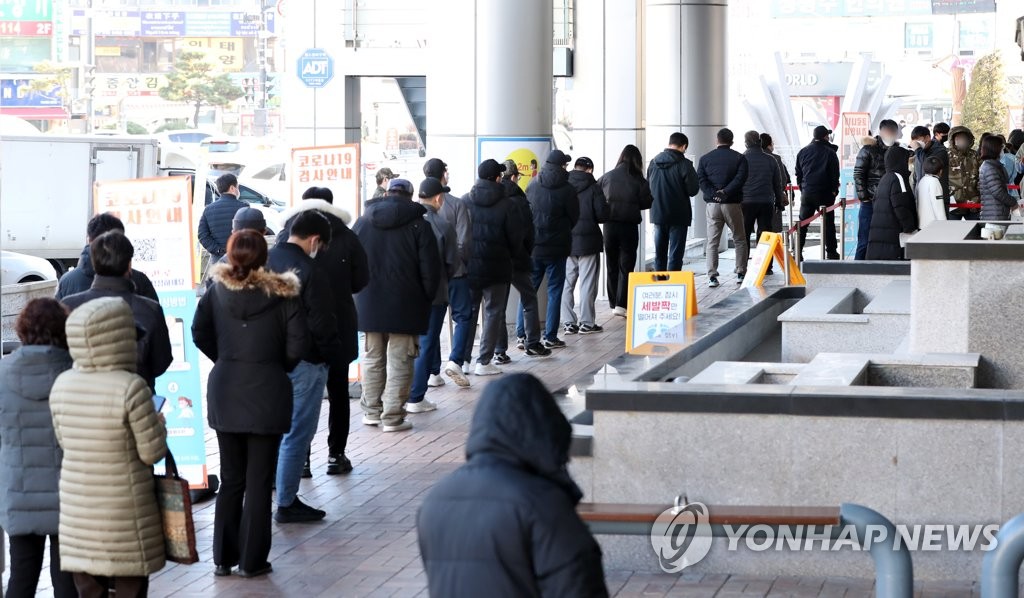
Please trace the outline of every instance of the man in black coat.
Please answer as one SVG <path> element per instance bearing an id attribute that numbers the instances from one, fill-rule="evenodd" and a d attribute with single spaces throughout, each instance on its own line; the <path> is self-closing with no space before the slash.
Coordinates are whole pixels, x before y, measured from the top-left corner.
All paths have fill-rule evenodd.
<path id="1" fill-rule="evenodd" d="M 924 161 L 929 157 L 936 157 L 941 161 L 943 170 L 940 179 L 947 208 L 949 204 L 949 180 L 950 164 L 948 150 L 940 141 L 933 137 L 927 127 L 917 126 L 912 130 L 910 148 L 914 153 L 915 162 L 914 173 L 914 186 L 918 184 L 925 174 Z"/>
<path id="2" fill-rule="evenodd" d="M 365 335 L 365 350 L 362 360 L 362 393 L 363 424 L 381 427 L 384 432 L 411 430 L 412 424 L 406 420 L 405 405 L 409 398 L 419 338 L 429 329 L 430 310 L 442 273 L 442 261 L 431 225 L 423 218 L 427 208 L 412 201 L 414 191 L 411 183 L 403 178 L 390 181 L 387 195 L 368 206 L 353 227 L 367 254 L 370 274 L 369 284 L 356 296 L 359 328 Z"/>
<path id="3" fill-rule="evenodd" d="M 873 202 L 879 182 L 885 173 L 885 156 L 888 150 L 895 145 L 899 132 L 898 124 L 894 120 L 886 119 L 880 123 L 880 132 L 878 136 L 864 138 L 862 147 L 857 154 L 853 173 L 856 193 L 860 204 L 858 215 L 858 239 L 855 257 L 856 261 L 865 259 L 868 241 L 868 235 L 873 209 Z"/>
<path id="4" fill-rule="evenodd" d="M 594 164 L 589 157 L 581 157 L 576 160 L 574 168 L 569 174 L 569 182 L 577 193 L 579 205 L 579 217 L 572 231 L 572 244 L 570 256 L 566 261 L 566 278 L 562 296 L 561 312 L 564 334 L 589 334 L 603 332 L 603 328 L 596 323 L 595 303 L 597 296 L 601 254 L 604 246 L 604 238 L 600 225 L 608 221 L 610 209 L 601 187 L 593 176 Z M 578 318 L 575 310 L 574 295 L 577 281 L 580 281 L 580 313 Z"/>
<path id="5" fill-rule="evenodd" d="M 745 148 L 744 157 L 747 162 L 747 177 L 744 184 L 742 206 L 745 225 L 744 243 L 749 243 L 750 236 L 756 229 L 755 244 L 763 232 L 771 232 L 773 215 L 784 206 L 785 199 L 781 171 L 776 160 L 762 149 L 760 135 L 757 131 L 747 131 L 744 137 Z M 770 262 L 767 274 L 772 272 Z"/>
<path id="6" fill-rule="evenodd" d="M 314 261 L 324 272 L 331 291 L 340 347 L 336 357 L 328 366 L 327 389 L 329 399 L 327 475 L 345 474 L 352 470 L 351 462 L 345 454 L 350 425 L 349 366 L 358 356 L 357 314 L 353 295 L 361 291 L 369 280 L 367 257 L 357 236 L 347 225 L 351 217 L 345 210 L 333 205 L 333 192 L 327 187 L 312 187 L 303 192 L 303 202 L 281 215 L 286 223 L 277 238 L 278 243 L 287 242 L 294 218 L 303 211 L 316 210 L 326 217 L 331 227 L 331 245 L 321 248 Z"/>
<path id="7" fill-rule="evenodd" d="M 282 439 L 278 460 L 276 488 L 278 508 L 274 518 L 280 523 L 306 522 L 320 520 L 326 513 L 305 504 L 296 495 L 311 441 L 315 433 L 327 378 L 329 364 L 335 363 L 341 351 L 331 287 L 325 273 L 315 262 L 318 253 L 332 243 L 332 232 L 329 220 L 318 210 L 301 211 L 292 221 L 288 238 L 276 244 L 268 253 L 267 269 L 276 273 L 294 272 L 299 278 L 301 292 L 300 296 L 309 329 L 311 341 L 302 360 L 289 374 L 293 388 L 293 412 L 291 429 Z"/>
<path id="8" fill-rule="evenodd" d="M 819 210 L 833 205 L 838 194 L 840 182 L 840 169 L 836 146 L 830 142 L 831 130 L 819 125 L 813 130 L 813 141 L 799 151 L 797 156 L 795 172 L 797 183 L 800 188 L 800 221 L 811 217 Z M 824 214 L 823 232 L 822 236 L 828 259 L 838 260 L 837 242 L 834 210 Z M 801 251 L 805 246 L 808 226 L 801 226 L 799 231 Z"/>
<path id="9" fill-rule="evenodd" d="M 741 207 L 743 185 L 747 176 L 747 163 L 742 154 L 732 149 L 734 134 L 729 128 L 723 128 L 717 132 L 718 147 L 701 157 L 697 172 L 699 185 L 706 203 L 708 238 L 706 249 L 707 272 L 709 279 L 709 287 L 719 287 L 718 271 L 719 251 L 723 228 L 728 225 L 735 244 L 737 283 L 742 282 L 745 275 L 749 249 L 747 244 L 740 242 L 746 230 Z"/>
<path id="10" fill-rule="evenodd" d="M 558 338 L 562 295 L 565 281 L 566 261 L 572 250 L 572 231 L 579 217 L 579 204 L 576 191 L 570 183 L 566 166 L 572 158 L 557 149 L 550 152 L 536 180 L 529 185 L 526 192 L 533 216 L 534 230 L 533 268 L 531 279 L 533 286 L 539 290 L 540 283 L 547 275 L 547 309 L 542 344 L 549 349 L 565 347 L 565 342 Z"/>
<path id="11" fill-rule="evenodd" d="M 499 181 L 506 167 L 492 159 L 486 159 L 478 167 L 478 179 L 471 190 L 463 199 L 469 203 L 473 226 L 473 248 L 469 268 L 469 277 L 474 328 L 468 336 L 464 353 L 467 357 L 471 354 L 476 324 L 482 308 L 483 317 L 478 360 L 473 373 L 482 376 L 501 374 L 502 370 L 491 362 L 505 322 L 505 310 L 509 286 L 513 279 L 513 258 L 523 249 L 522 226 L 516 218 L 512 202 L 506 196 L 506 190 Z M 445 372 L 454 378 L 448 367 Z"/>
<path id="12" fill-rule="evenodd" d="M 699 192 L 698 178 L 692 162 L 684 156 L 688 146 L 688 138 L 680 132 L 670 134 L 668 147 L 652 159 L 648 168 L 647 176 L 653 198 L 651 220 L 654 225 L 655 247 L 655 271 L 681 271 L 685 251 L 687 228 L 692 222 L 691 198 Z"/>
<path id="13" fill-rule="evenodd" d="M 67 296 L 89 290 L 92 286 L 95 274 L 90 257 L 90 245 L 94 239 L 107 232 L 114 231 L 124 234 L 124 224 L 119 218 L 110 213 L 100 213 L 90 219 L 87 225 L 87 242 L 82 251 L 76 268 L 66 273 L 60 278 L 56 298 L 60 300 Z M 134 293 L 155 301 L 159 301 L 157 293 L 150 279 L 142 272 L 132 269 L 130 273 L 131 288 Z"/>
<path id="14" fill-rule="evenodd" d="M 229 173 L 220 176 L 215 183 L 220 195 L 216 200 L 205 208 L 201 216 L 198 227 L 198 239 L 200 243 L 210 254 L 210 263 L 214 263 L 222 257 L 226 252 L 227 241 L 232 231 L 232 219 L 239 209 L 249 206 L 245 202 L 238 200 L 240 193 L 236 176 Z"/>
<path id="15" fill-rule="evenodd" d="M 466 446 L 467 463 L 434 485 L 425 498 L 416 518 L 419 546 L 427 577 L 430 596 L 607 597 L 600 548 L 574 509 L 583 494 L 566 471 L 571 428 L 551 395 L 540 381 L 528 374 L 513 374 L 486 387 L 475 409 Z"/>
<path id="16" fill-rule="evenodd" d="M 164 373 L 173 361 L 173 357 L 166 320 L 162 308 L 158 302 L 135 294 L 130 276 L 131 265 L 134 249 L 130 241 L 119 231 L 114 230 L 97 236 L 90 244 L 91 263 L 95 271 L 91 288 L 86 291 L 66 296 L 61 300 L 71 311 L 91 300 L 103 297 L 120 297 L 131 307 L 137 330 L 137 373 L 145 379 L 151 391 L 155 391 L 155 379 Z"/>

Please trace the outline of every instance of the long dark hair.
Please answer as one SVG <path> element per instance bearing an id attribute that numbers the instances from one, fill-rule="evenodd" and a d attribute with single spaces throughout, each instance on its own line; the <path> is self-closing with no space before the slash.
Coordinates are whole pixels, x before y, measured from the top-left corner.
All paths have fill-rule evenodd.
<path id="1" fill-rule="evenodd" d="M 616 167 L 625 164 L 628 172 L 635 176 L 643 177 L 643 161 L 641 152 L 635 145 L 629 144 L 624 147 L 616 163 Z"/>

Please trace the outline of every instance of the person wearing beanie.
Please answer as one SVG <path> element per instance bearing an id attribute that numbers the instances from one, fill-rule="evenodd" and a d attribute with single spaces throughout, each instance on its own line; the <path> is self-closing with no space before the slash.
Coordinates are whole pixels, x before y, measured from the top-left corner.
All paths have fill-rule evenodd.
<path id="1" fill-rule="evenodd" d="M 830 138 L 833 132 L 826 127 L 819 125 L 813 130 L 813 140 L 797 154 L 795 173 L 797 184 L 800 188 L 800 220 L 804 221 L 819 211 L 834 204 L 839 192 L 840 178 L 840 170 L 837 152 L 838 147 L 831 143 Z M 822 237 L 828 260 L 838 260 L 837 242 L 834 211 L 829 211 L 823 216 Z M 801 250 L 806 247 L 805 243 L 808 226 L 801 226 L 799 232 Z"/>
<path id="2" fill-rule="evenodd" d="M 718 146 L 701 157 L 697 171 L 699 184 L 706 206 L 708 237 L 706 248 L 707 272 L 711 288 L 720 286 L 718 266 L 721 237 L 724 227 L 728 226 L 734 240 L 744 239 L 745 227 L 741 204 L 743 186 L 747 176 L 747 162 L 742 154 L 732 149 L 734 138 L 733 132 L 727 128 L 719 129 L 716 137 Z M 738 276 L 738 283 L 744 279 L 749 247 L 743 242 L 735 242 L 736 262 L 735 271 Z"/>
<path id="3" fill-rule="evenodd" d="M 771 231 L 772 219 L 775 212 L 783 207 L 785 202 L 781 173 L 776 160 L 762 149 L 760 135 L 756 130 L 745 133 L 744 142 L 746 149 L 743 155 L 747 163 L 747 176 L 743 188 L 742 210 L 745 227 L 743 243 L 748 244 L 756 226 L 755 245 L 760 238 L 762 233 Z M 769 263 L 768 274 L 772 273 L 771 263 Z"/>

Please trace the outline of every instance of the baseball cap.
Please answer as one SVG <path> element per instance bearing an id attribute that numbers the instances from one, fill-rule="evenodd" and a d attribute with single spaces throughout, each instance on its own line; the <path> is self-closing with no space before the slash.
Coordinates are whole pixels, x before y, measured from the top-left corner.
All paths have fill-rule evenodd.
<path id="1" fill-rule="evenodd" d="M 232 231 L 249 230 L 254 230 L 262 234 L 266 229 L 266 222 L 263 214 L 259 209 L 248 207 L 238 209 L 232 219 Z"/>
<path id="2" fill-rule="evenodd" d="M 563 166 L 567 164 L 571 161 L 571 157 L 560 150 L 557 149 L 550 152 L 546 160 L 547 163 L 555 164 L 561 166 Z"/>
<path id="3" fill-rule="evenodd" d="M 833 131 L 822 125 L 820 125 L 815 127 L 813 131 L 813 139 L 818 140 L 826 139 L 831 135 Z"/>
<path id="4" fill-rule="evenodd" d="M 427 177 L 432 177 L 437 179 L 441 179 L 448 166 L 442 160 L 435 158 L 431 158 L 423 165 L 423 174 Z"/>
<path id="5" fill-rule="evenodd" d="M 574 167 L 577 168 L 590 169 L 594 169 L 594 164 L 592 160 L 588 157 L 579 157 L 575 162 Z"/>
<path id="6" fill-rule="evenodd" d="M 517 164 L 514 159 L 507 159 L 503 163 L 505 170 L 502 177 L 510 178 L 514 176 L 520 175 Z"/>
<path id="7" fill-rule="evenodd" d="M 443 192 L 450 192 L 450 187 L 443 185 L 440 180 L 434 177 L 428 177 L 420 183 L 419 190 L 419 198 L 431 198 Z"/>
<path id="8" fill-rule="evenodd" d="M 396 178 L 390 181 L 387 190 L 389 194 L 396 193 L 412 196 L 414 193 L 414 189 L 412 183 L 406 179 Z"/>
<path id="9" fill-rule="evenodd" d="M 478 166 L 478 176 L 482 179 L 492 180 L 504 173 L 506 169 L 505 164 L 499 164 L 495 159 L 486 159 Z"/>
<path id="10" fill-rule="evenodd" d="M 401 175 L 392 171 L 392 169 L 386 167 L 378 170 L 376 174 L 381 177 L 385 177 L 390 179 L 394 179 Z"/>

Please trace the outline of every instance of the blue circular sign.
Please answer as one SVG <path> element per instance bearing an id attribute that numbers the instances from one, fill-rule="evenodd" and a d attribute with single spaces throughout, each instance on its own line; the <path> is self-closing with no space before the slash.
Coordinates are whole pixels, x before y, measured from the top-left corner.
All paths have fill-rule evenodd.
<path id="1" fill-rule="evenodd" d="M 323 50 L 314 48 L 305 50 L 297 62 L 297 75 L 304 85 L 311 88 L 322 88 L 334 77 L 334 60 Z"/>

